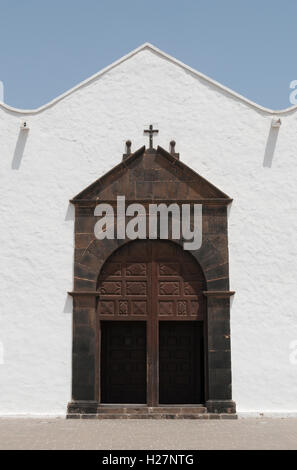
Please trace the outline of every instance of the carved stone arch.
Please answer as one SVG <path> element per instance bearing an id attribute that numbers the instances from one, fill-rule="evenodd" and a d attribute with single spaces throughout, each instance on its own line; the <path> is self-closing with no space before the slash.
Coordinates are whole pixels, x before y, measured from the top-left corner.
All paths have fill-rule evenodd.
<path id="1" fill-rule="evenodd" d="M 220 244 L 220 240 L 214 240 L 205 240 L 200 250 L 195 251 L 191 251 L 191 252 L 198 262 L 202 269 L 204 273 L 207 284 L 207 290 L 211 291 L 214 290 L 228 291 L 229 287 L 229 265 L 224 250 Z"/>
<path id="2" fill-rule="evenodd" d="M 94 226 L 97 220 L 93 212 L 99 202 L 107 202 L 116 207 L 117 195 L 125 195 L 126 205 L 135 202 L 141 203 L 147 208 L 150 203 L 177 203 L 180 207 L 185 203 L 203 205 L 203 223 L 202 246 L 197 250 L 189 252 L 199 264 L 204 274 L 206 283 L 203 293 L 205 304 L 205 361 L 207 386 L 203 403 L 211 413 L 235 413 L 235 405 L 232 400 L 231 383 L 230 312 L 230 297 L 233 293 L 229 289 L 228 231 L 227 226 L 227 207 L 232 201 L 227 195 L 178 160 L 177 154 L 170 154 L 160 147 L 156 150 L 143 147 L 133 154 L 129 155 L 117 166 L 77 195 L 71 202 L 75 205 L 75 250 L 73 302 L 73 354 L 72 401 L 69 405 L 69 416 L 74 414 L 97 413 L 100 408 L 100 386 L 98 378 L 98 331 L 100 293 L 98 289 L 98 277 L 105 263 L 117 250 L 129 245 L 130 239 L 97 240 L 94 235 Z M 183 246 L 183 240 L 172 240 L 175 245 Z M 154 407 L 157 402 L 156 392 L 153 399 Z M 152 367 L 155 367 L 156 358 L 152 358 Z"/>
<path id="3" fill-rule="evenodd" d="M 104 263 L 120 248 L 128 243 L 134 242 L 127 238 L 119 240 L 99 240 L 94 238 L 90 243 L 81 256 L 76 264 L 76 273 L 82 273 L 84 266 L 86 269 L 88 278 L 98 279 L 99 275 Z M 204 275 L 206 283 L 213 283 L 215 274 L 213 269 L 204 271 L 204 265 L 207 269 L 208 262 L 208 258 L 202 250 L 193 251 L 188 249 L 188 253 L 191 253 L 196 260 Z M 226 267 L 222 261 L 218 251 L 213 244 L 209 242 L 207 245 L 207 251 L 211 252 L 216 254 L 216 263 L 221 266 L 224 266 L 224 273 Z M 184 239 L 174 239 L 168 237 L 169 241 L 183 247 Z M 96 284 L 93 286 L 96 291 Z"/>

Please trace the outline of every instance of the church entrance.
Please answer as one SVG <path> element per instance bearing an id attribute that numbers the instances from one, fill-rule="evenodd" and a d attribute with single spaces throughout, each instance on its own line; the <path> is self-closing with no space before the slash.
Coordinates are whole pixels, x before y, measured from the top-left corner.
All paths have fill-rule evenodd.
<path id="1" fill-rule="evenodd" d="M 131 142 L 127 141 L 126 150 L 120 163 L 80 192 L 70 202 L 75 205 L 75 239 L 73 291 L 69 292 L 73 299 L 72 392 L 72 398 L 68 405 L 68 417 L 120 417 L 136 413 L 143 417 L 187 416 L 199 417 L 201 413 L 235 414 L 236 406 L 232 398 L 230 300 L 235 291 L 229 291 L 228 234 L 227 207 L 233 201 L 230 197 L 183 163 L 175 151 L 175 141 L 170 141 L 170 153 L 161 147 L 153 148 L 152 137 L 155 129 L 149 126 L 150 145 L 131 152 Z M 131 208 L 131 204 L 141 204 L 143 217 L 148 217 L 150 204 L 156 204 L 160 213 L 167 207 L 169 233 L 164 236 L 159 223 L 156 228 L 157 239 L 139 239 L 131 241 L 126 229 L 132 220 L 127 212 L 124 220 L 118 207 L 118 196 L 124 196 L 122 210 Z M 191 206 L 191 231 L 195 226 L 193 212 L 196 204 L 202 205 L 202 244 L 184 251 L 183 212 L 186 203 Z M 99 237 L 94 231 L 98 221 L 98 203 L 107 205 L 113 215 Z M 178 209 L 181 232 L 180 238 L 173 236 L 171 203 Z M 114 227 L 116 236 L 110 237 Z"/>
<path id="2" fill-rule="evenodd" d="M 195 259 L 178 245 L 170 241 L 156 240 L 136 240 L 120 248 L 107 260 L 102 269 L 98 283 L 99 298 L 98 303 L 98 334 L 100 338 L 100 347 L 98 351 L 98 365 L 100 369 L 98 388 L 101 403 L 126 404 L 146 404 L 151 407 L 161 404 L 201 404 L 204 399 L 204 349 L 203 345 L 204 301 L 202 293 L 204 288 L 204 279 L 202 271 Z"/>

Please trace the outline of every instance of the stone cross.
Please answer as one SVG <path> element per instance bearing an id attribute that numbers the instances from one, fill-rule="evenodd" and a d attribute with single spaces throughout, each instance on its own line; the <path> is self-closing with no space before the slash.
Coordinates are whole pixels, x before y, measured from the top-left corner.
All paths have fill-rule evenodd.
<path id="1" fill-rule="evenodd" d="M 153 125 L 150 125 L 148 130 L 144 130 L 144 133 L 148 133 L 149 135 L 149 149 L 153 149 L 153 137 L 154 133 L 158 133 L 159 131 L 160 130 L 153 129 Z"/>

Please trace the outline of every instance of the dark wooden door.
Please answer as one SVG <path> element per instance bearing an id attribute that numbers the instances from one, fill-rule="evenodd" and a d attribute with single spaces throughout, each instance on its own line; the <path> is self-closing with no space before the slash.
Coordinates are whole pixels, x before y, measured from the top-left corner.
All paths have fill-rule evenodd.
<path id="1" fill-rule="evenodd" d="M 145 322 L 102 322 L 101 328 L 102 342 L 102 365 L 101 369 L 102 397 L 102 403 L 125 403 L 146 404 L 146 327 Z"/>
<path id="2" fill-rule="evenodd" d="M 160 322 L 159 327 L 159 400 L 160 404 L 195 404 L 203 402 L 203 347 L 202 322 L 191 323 L 187 322 Z"/>
<path id="3" fill-rule="evenodd" d="M 198 389 L 203 382 L 202 371 L 197 356 L 197 343 L 201 343 L 200 336 L 195 339 L 195 333 L 199 335 L 203 331 L 193 325 L 203 323 L 205 311 L 205 299 L 202 292 L 206 287 L 203 273 L 199 265 L 191 254 L 185 251 L 177 244 L 163 240 L 136 240 L 118 249 L 103 266 L 98 282 L 99 300 L 97 310 L 100 325 L 102 325 L 101 366 L 101 401 L 107 403 L 146 403 L 150 406 L 157 406 L 160 402 L 177 403 L 200 403 L 201 397 Z M 189 339 L 188 346 L 191 359 L 183 365 L 181 357 L 176 367 L 191 370 L 191 374 L 197 378 L 199 385 L 193 382 L 187 396 L 181 395 L 182 386 L 173 381 L 173 374 L 170 380 L 175 389 L 171 391 L 171 398 L 164 396 L 164 386 L 166 389 L 166 377 L 159 372 L 159 330 L 167 322 L 173 323 L 170 332 L 174 330 L 178 339 L 178 332 L 175 328 L 174 323 L 186 323 L 180 331 L 188 330 Z M 146 325 L 146 340 L 141 343 L 146 350 L 141 350 L 138 363 L 131 365 L 131 352 L 128 345 L 124 346 L 126 334 L 143 335 L 143 326 L 136 327 L 138 322 Z M 174 351 L 169 344 L 172 339 L 167 339 L 168 347 L 172 356 L 170 367 L 173 367 Z M 108 370 L 111 365 L 115 371 L 121 370 L 120 375 L 112 376 L 113 372 Z M 147 378 L 147 395 L 143 390 L 143 381 Z M 118 337 L 111 346 L 110 335 L 114 335 Z M 136 388 L 131 385 L 134 380 L 138 384 Z M 181 353 L 181 345 L 175 356 Z M 160 368 L 164 366 L 160 358 Z M 159 378 L 163 379 L 159 388 Z M 120 351 L 121 347 L 124 347 L 122 355 Z M 166 334 L 164 329 L 162 335 Z M 143 370 L 140 375 L 141 366 Z M 184 340 L 179 338 L 179 342 Z"/>

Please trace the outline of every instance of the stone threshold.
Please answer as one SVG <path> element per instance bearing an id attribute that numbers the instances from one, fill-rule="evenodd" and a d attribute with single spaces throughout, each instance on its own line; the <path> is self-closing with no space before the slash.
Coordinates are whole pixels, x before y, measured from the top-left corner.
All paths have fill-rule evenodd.
<path id="1" fill-rule="evenodd" d="M 111 405 L 99 405 L 95 408 L 88 410 L 77 407 L 73 407 L 71 411 L 66 415 L 67 419 L 207 419 L 237 419 L 237 415 L 234 413 L 213 413 L 207 412 L 207 408 L 202 405 L 180 405 L 166 405 L 155 407 L 128 405 L 123 406 Z"/>
<path id="2" fill-rule="evenodd" d="M 128 419 L 200 419 L 204 420 L 221 419 L 237 419 L 237 414 L 232 413 L 228 414 L 212 413 L 199 413 L 195 414 L 175 413 L 147 413 L 143 414 L 139 413 L 100 413 L 94 414 L 90 413 L 84 414 L 72 413 L 66 415 L 67 419 Z"/>

